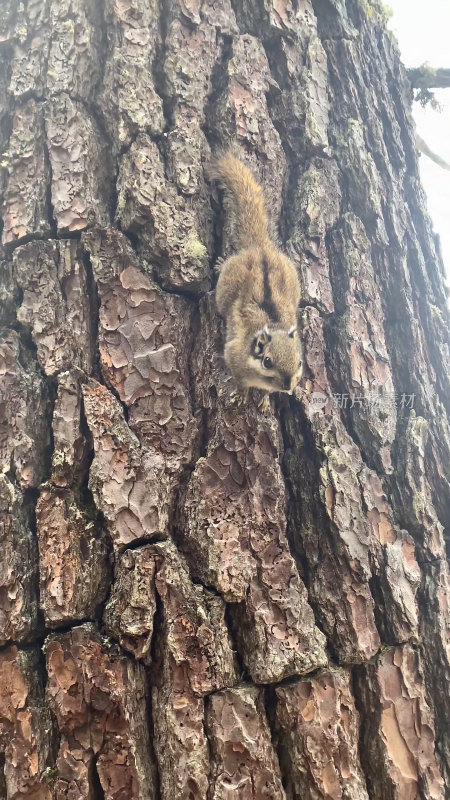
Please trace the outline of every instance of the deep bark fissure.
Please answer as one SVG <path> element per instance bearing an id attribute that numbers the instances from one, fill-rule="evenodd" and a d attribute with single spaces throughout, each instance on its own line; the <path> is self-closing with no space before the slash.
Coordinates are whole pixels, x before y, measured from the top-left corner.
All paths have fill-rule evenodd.
<path id="1" fill-rule="evenodd" d="M 91 335 L 91 342 L 94 346 L 93 355 L 92 376 L 101 383 L 102 378 L 101 373 L 101 364 L 98 332 L 99 334 L 99 317 L 101 302 L 97 284 L 94 274 L 90 254 L 84 247 L 83 250 L 83 265 L 85 274 L 89 308 L 89 323 Z M 82 399 L 82 418 L 85 432 L 92 440 L 92 435 L 87 424 L 86 416 L 84 412 L 84 405 Z"/>
<path id="2" fill-rule="evenodd" d="M 203 701 L 204 705 L 203 724 L 203 730 L 208 750 L 208 757 L 210 768 L 213 761 L 214 754 L 213 749 L 213 744 L 209 735 L 206 723 L 206 718 L 208 710 L 209 702 L 209 697 L 210 696 L 206 695 Z M 214 788 L 211 782 L 208 788 L 207 793 L 206 800 L 214 800 L 213 794 Z"/>
<path id="3" fill-rule="evenodd" d="M 6 257 L 11 257 L 13 251 L 25 244 L 35 241 L 49 241 L 53 240 L 53 236 L 49 234 L 28 234 L 18 238 L 16 241 L 7 243 L 4 248 Z M 70 238 L 75 238 L 79 239 L 81 234 L 76 233 Z"/>
<path id="4" fill-rule="evenodd" d="M 39 560 L 38 533 L 37 527 L 36 510 L 37 504 L 39 497 L 39 490 L 32 488 L 23 491 L 23 508 L 29 531 L 31 536 L 34 558 L 36 565 L 36 570 L 33 576 L 33 587 L 36 598 L 36 608 L 37 606 L 35 637 L 42 638 L 42 632 L 45 626 L 43 613 L 40 602 Z"/>
<path id="5" fill-rule="evenodd" d="M 366 735 L 366 726 L 367 722 L 366 715 L 366 707 L 362 702 L 361 694 L 358 690 L 358 683 L 355 677 L 360 669 L 359 664 L 351 668 L 350 678 L 352 691 L 355 701 L 355 707 L 358 714 L 360 723 L 359 728 L 359 734 L 357 746 L 359 759 L 363 768 L 364 778 L 367 786 L 367 779 L 368 773 L 367 769 L 365 741 Z M 369 792 L 369 798 L 371 798 L 371 794 Z"/>
<path id="6" fill-rule="evenodd" d="M 240 608 L 244 606 L 244 601 L 241 603 L 226 602 L 225 609 L 225 620 L 230 638 L 232 643 L 232 647 L 237 663 L 237 669 L 241 682 L 251 682 L 251 677 L 243 659 L 243 655 L 239 646 L 236 634 L 236 620 L 235 618 Z"/>
<path id="7" fill-rule="evenodd" d="M 157 534 L 147 537 L 142 537 L 124 546 L 120 552 L 124 553 L 128 551 L 139 550 L 146 545 L 151 544 L 155 544 L 165 542 L 167 541 L 167 536 Z"/>
<path id="8" fill-rule="evenodd" d="M 0 752 L 0 796 L 1 800 L 7 800 L 7 792 L 5 778 L 5 756 L 4 752 Z"/>
<path id="9" fill-rule="evenodd" d="M 220 148 L 222 144 L 214 129 L 214 124 L 210 125 L 211 119 L 215 110 L 215 103 L 225 91 L 229 82 L 228 66 L 233 56 L 233 49 L 234 39 L 232 35 L 221 33 L 221 40 L 220 57 L 216 60 L 212 69 L 211 78 L 211 90 L 207 95 L 205 99 L 204 110 L 204 121 L 201 127 L 213 152 L 216 146 Z"/>
<path id="10" fill-rule="evenodd" d="M 94 755 L 90 763 L 90 770 L 89 781 L 92 800 L 105 800 L 105 793 L 101 784 L 100 777 L 98 771 L 97 765 L 98 761 L 98 756 Z"/>
<path id="11" fill-rule="evenodd" d="M 52 202 L 52 180 L 53 180 L 51 159 L 49 155 L 48 138 L 46 125 L 44 120 L 45 143 L 44 146 L 44 163 L 48 175 L 46 195 L 46 200 L 49 228 L 50 226 L 50 233 L 49 238 L 54 239 L 58 238 L 58 232 L 56 219 L 54 214 L 54 210 Z"/>
<path id="12" fill-rule="evenodd" d="M 155 729 L 153 715 L 152 688 L 150 691 L 150 696 L 147 700 L 147 712 L 150 740 L 150 750 L 154 767 L 152 772 L 153 782 L 154 800 L 162 800 L 160 771 L 158 759 L 154 747 Z M 156 646 L 153 642 L 157 640 L 152 640 L 152 663 L 156 663 L 153 660 L 153 653 Z M 156 620 L 157 615 L 156 614 L 154 619 L 155 627 L 157 627 Z M 148 677 L 149 686 L 151 686 L 150 678 Z"/>
<path id="13" fill-rule="evenodd" d="M 171 5 L 170 0 L 161 0 L 159 7 L 160 8 L 158 22 L 161 43 L 157 46 L 152 66 L 152 70 L 155 88 L 162 100 L 163 113 L 165 122 L 164 133 L 169 132 L 174 126 L 174 105 L 177 99 L 170 96 L 167 87 L 167 80 L 165 58 L 166 60 L 168 29 L 168 22 L 171 18 Z"/>
<path id="14" fill-rule="evenodd" d="M 288 499 L 288 511 L 286 519 L 286 534 L 290 551 L 298 567 L 299 573 L 307 589 L 309 603 L 313 611 L 316 626 L 327 636 L 327 625 L 324 622 L 320 607 L 312 587 L 313 579 L 313 569 L 308 558 L 303 539 L 304 531 L 302 525 L 303 494 L 302 479 L 308 474 L 309 482 L 305 490 L 305 496 L 313 498 L 310 513 L 314 530 L 325 530 L 330 542 L 333 543 L 333 530 L 326 523 L 321 502 L 312 487 L 318 484 L 317 476 L 320 468 L 319 461 L 320 457 L 314 446 L 314 441 L 306 418 L 299 404 L 294 401 L 289 401 L 289 406 L 280 413 L 280 424 L 284 454 L 281 463 Z M 297 449 L 297 442 L 288 430 L 288 424 L 294 425 L 301 438 L 301 447 Z M 307 468 L 295 474 L 292 458 L 297 464 L 301 460 L 308 463 Z M 327 649 L 338 663 L 339 659 L 328 635 L 327 637 Z M 320 561 L 320 544 L 315 569 Z M 288 453 L 291 460 L 287 460 Z"/>

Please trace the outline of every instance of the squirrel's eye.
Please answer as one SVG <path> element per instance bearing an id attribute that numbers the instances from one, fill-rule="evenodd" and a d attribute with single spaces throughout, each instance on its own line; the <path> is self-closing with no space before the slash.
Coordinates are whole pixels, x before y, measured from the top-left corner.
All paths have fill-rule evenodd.
<path id="1" fill-rule="evenodd" d="M 262 362 L 264 367 L 267 369 L 271 369 L 273 365 L 272 359 L 269 357 L 265 357 Z"/>

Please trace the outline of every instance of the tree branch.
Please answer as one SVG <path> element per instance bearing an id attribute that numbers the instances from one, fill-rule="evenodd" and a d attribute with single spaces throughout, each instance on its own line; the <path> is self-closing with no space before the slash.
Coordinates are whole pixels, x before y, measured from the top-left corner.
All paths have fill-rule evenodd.
<path id="1" fill-rule="evenodd" d="M 441 68 L 435 69 L 426 64 L 424 64 L 417 68 L 407 69 L 409 79 L 413 88 L 422 90 L 436 88 L 450 88 L 450 69 L 446 68 Z"/>

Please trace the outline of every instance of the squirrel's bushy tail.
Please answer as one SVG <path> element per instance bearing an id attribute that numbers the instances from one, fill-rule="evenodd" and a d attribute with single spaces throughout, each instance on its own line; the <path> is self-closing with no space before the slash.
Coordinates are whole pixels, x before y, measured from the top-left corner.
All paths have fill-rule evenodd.
<path id="1" fill-rule="evenodd" d="M 213 161 L 209 170 L 210 177 L 218 182 L 225 191 L 227 211 L 231 211 L 233 215 L 233 226 L 236 243 L 239 248 L 245 248 L 264 245 L 269 241 L 268 220 L 265 208 L 262 188 L 255 180 L 249 168 L 229 151 L 216 157 Z"/>

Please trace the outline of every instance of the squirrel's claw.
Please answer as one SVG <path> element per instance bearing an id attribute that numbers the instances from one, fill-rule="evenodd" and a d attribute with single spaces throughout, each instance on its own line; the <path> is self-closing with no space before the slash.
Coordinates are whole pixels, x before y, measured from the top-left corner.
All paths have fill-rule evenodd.
<path id="1" fill-rule="evenodd" d="M 264 394 L 262 398 L 256 403 L 258 407 L 262 413 L 268 413 L 271 409 L 270 399 L 269 394 Z"/>
<path id="2" fill-rule="evenodd" d="M 245 389 L 244 391 L 234 390 L 230 393 L 230 400 L 231 404 L 238 406 L 242 406 L 248 402 L 248 398 L 249 390 Z"/>
<path id="3" fill-rule="evenodd" d="M 223 265 L 226 259 L 223 257 L 218 257 L 215 262 L 214 264 L 213 271 L 216 275 L 219 275 L 221 271 Z"/>

